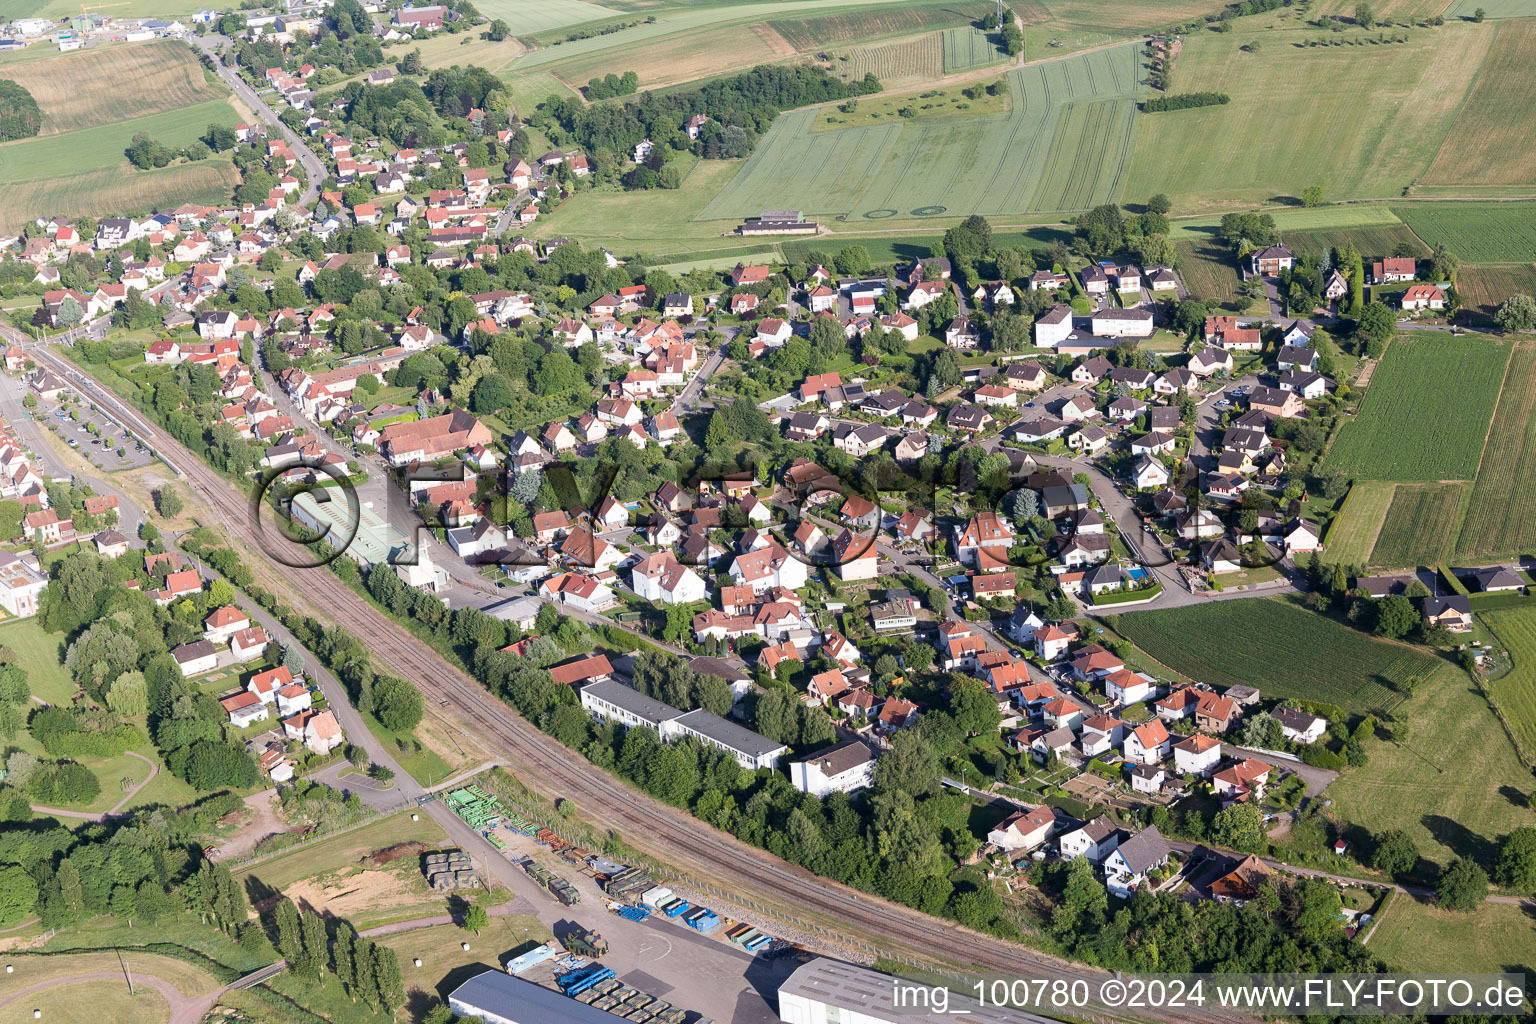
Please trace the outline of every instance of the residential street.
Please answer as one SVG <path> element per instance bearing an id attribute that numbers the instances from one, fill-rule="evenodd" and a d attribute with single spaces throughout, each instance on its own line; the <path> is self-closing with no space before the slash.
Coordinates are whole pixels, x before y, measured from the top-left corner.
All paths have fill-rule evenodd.
<path id="1" fill-rule="evenodd" d="M 269 126 L 278 130 L 293 150 L 308 177 L 307 185 L 299 201 L 304 206 L 310 206 L 319 196 L 320 184 L 328 175 L 319 158 L 301 137 L 281 121 L 276 111 L 241 78 L 237 72 L 223 61 L 220 51 L 225 44 L 232 43 L 227 37 L 213 33 L 204 35 L 187 37 L 195 46 L 212 58 L 221 79 Z"/>

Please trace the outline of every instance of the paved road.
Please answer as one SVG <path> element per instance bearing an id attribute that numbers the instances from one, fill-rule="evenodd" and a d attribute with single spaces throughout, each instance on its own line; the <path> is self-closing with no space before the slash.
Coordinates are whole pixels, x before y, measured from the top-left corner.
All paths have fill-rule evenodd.
<path id="1" fill-rule="evenodd" d="M 721 350 L 716 350 L 707 357 L 693 378 L 689 380 L 672 404 L 671 411 L 680 419 L 695 410 L 702 400 L 707 383 L 711 376 L 719 370 L 726 358 Z"/>
<path id="2" fill-rule="evenodd" d="M 324 164 L 301 137 L 281 121 L 276 111 L 231 67 L 221 58 L 220 49 L 231 40 L 224 36 L 210 33 L 206 35 L 189 37 L 189 42 L 213 59 L 219 77 L 266 123 L 280 132 L 295 153 L 308 178 L 307 186 L 300 200 L 299 205 L 308 206 L 319 197 L 320 184 L 327 176 Z"/>

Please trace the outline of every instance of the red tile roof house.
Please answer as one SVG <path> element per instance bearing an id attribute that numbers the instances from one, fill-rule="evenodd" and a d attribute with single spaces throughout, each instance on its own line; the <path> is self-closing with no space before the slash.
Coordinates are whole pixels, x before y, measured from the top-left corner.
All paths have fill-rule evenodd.
<path id="1" fill-rule="evenodd" d="M 1445 292 L 1438 285 L 1428 284 L 1415 284 L 1408 287 L 1400 297 L 1401 308 L 1405 310 L 1421 310 L 1426 309 L 1439 310 L 1445 308 L 1447 300 Z"/>
<path id="2" fill-rule="evenodd" d="M 266 705 L 252 693 L 241 692 L 222 699 L 219 703 L 227 715 L 229 722 L 238 728 L 242 728 L 255 722 L 265 720 L 269 717 Z"/>
<path id="3" fill-rule="evenodd" d="M 294 683 L 294 679 L 290 670 L 283 665 L 276 668 L 257 673 L 247 682 L 247 690 L 264 703 L 274 703 L 278 691 Z"/>
<path id="4" fill-rule="evenodd" d="M 225 644 L 237 633 L 249 628 L 250 620 L 244 612 L 232 606 L 224 606 L 217 609 L 206 617 L 205 622 L 204 638 L 215 644 Z"/>
<path id="5" fill-rule="evenodd" d="M 269 638 L 261 627 L 251 627 L 236 632 L 230 639 L 230 649 L 237 661 L 244 662 L 254 660 L 263 654 L 269 642 Z"/>
<path id="6" fill-rule="evenodd" d="M 488 445 L 495 441 L 491 431 L 470 413 L 456 409 L 451 412 L 421 420 L 392 424 L 386 427 L 380 435 L 379 448 L 393 466 L 399 467 L 414 461 L 428 461 L 477 444 Z"/>
<path id="7" fill-rule="evenodd" d="M 170 604 L 181 597 L 200 592 L 202 588 L 202 579 L 195 570 L 185 570 L 167 574 L 165 588 L 156 595 L 156 603 L 162 607 Z"/>

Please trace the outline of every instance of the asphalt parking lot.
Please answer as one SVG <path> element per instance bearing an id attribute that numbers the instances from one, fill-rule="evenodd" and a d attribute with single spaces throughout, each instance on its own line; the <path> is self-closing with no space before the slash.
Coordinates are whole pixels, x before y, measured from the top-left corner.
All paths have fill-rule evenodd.
<path id="1" fill-rule="evenodd" d="M 60 406 L 46 404 L 34 411 L 35 415 L 55 428 L 57 436 L 83 455 L 95 466 L 105 471 L 127 470 L 142 467 L 155 460 L 146 446 L 140 451 L 138 440 L 123 428 L 106 418 L 104 414 L 78 406 L 72 410 L 79 419 L 60 418 Z M 87 424 L 93 424 L 99 433 L 92 433 Z"/>

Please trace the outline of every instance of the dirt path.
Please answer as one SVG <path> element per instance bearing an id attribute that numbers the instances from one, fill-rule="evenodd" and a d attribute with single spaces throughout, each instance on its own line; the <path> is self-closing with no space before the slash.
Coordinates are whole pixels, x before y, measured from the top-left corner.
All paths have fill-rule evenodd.
<path id="1" fill-rule="evenodd" d="M 127 804 L 131 801 L 138 792 L 158 775 L 160 768 L 152 759 L 133 751 L 128 751 L 129 755 L 150 764 L 150 773 L 145 779 L 127 792 L 119 802 L 107 811 L 95 813 L 72 811 L 38 805 L 30 805 L 30 809 L 35 813 L 99 822 L 114 816 Z"/>
<path id="2" fill-rule="evenodd" d="M 226 989 L 222 989 L 202 997 L 187 997 L 167 981 L 151 975 L 138 974 L 134 978 L 135 986 L 152 988 L 166 999 L 171 1009 L 170 1024 L 199 1024 Z M 27 996 L 65 985 L 99 981 L 126 981 L 123 974 L 115 971 L 99 971 L 85 973 L 38 983 L 19 990 L 0 1001 L 0 1010 Z"/>
<path id="3" fill-rule="evenodd" d="M 248 822 L 232 837 L 218 843 L 218 858 L 222 860 L 246 856 L 264 838 L 284 831 L 284 825 L 274 808 L 276 789 L 268 789 L 249 796 L 244 801 L 245 806 L 254 812 L 254 817 Z"/>

